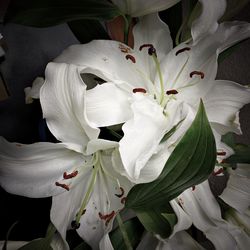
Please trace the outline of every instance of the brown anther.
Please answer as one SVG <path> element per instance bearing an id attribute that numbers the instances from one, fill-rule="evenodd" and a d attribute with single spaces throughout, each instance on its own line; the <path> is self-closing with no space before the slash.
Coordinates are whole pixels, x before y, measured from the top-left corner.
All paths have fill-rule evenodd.
<path id="1" fill-rule="evenodd" d="M 128 55 L 127 54 L 125 58 L 128 60 L 130 60 L 134 63 L 136 63 L 136 61 L 135 57 L 129 54 Z"/>
<path id="2" fill-rule="evenodd" d="M 220 170 L 214 171 L 213 170 L 212 175 L 215 176 L 216 176 L 224 172 L 224 169 L 222 168 L 218 169 Z"/>
<path id="3" fill-rule="evenodd" d="M 193 192 L 196 188 L 196 186 L 192 186 L 192 190 Z"/>
<path id="4" fill-rule="evenodd" d="M 166 91 L 166 93 L 167 95 L 178 94 L 178 91 L 174 89 Z"/>
<path id="5" fill-rule="evenodd" d="M 80 227 L 80 223 L 78 223 L 78 222 L 74 220 L 74 221 L 71 222 L 71 225 L 72 229 L 76 230 L 77 229 Z"/>
<path id="6" fill-rule="evenodd" d="M 133 91 L 133 93 L 138 93 L 138 92 L 142 93 L 146 93 L 147 92 L 146 89 L 142 88 L 134 88 Z"/>
<path id="7" fill-rule="evenodd" d="M 84 215 L 86 213 L 86 209 L 83 210 L 81 215 Z"/>
<path id="8" fill-rule="evenodd" d="M 140 52 L 143 48 L 151 48 L 154 46 L 151 44 L 144 44 L 140 46 L 139 48 Z"/>
<path id="9" fill-rule="evenodd" d="M 63 174 L 63 178 L 66 179 L 70 179 L 74 177 L 78 174 L 78 171 L 75 171 L 69 174 L 66 173 L 68 172 L 64 172 Z"/>
<path id="10" fill-rule="evenodd" d="M 220 151 L 222 152 L 217 152 L 217 155 L 220 156 L 225 156 L 226 154 L 226 152 L 224 151 Z"/>
<path id="11" fill-rule="evenodd" d="M 118 196 L 116 197 L 121 198 L 124 194 L 124 190 L 121 186 L 120 188 L 121 194 L 115 194 L 115 196 Z"/>
<path id="12" fill-rule="evenodd" d="M 108 224 L 115 215 L 115 211 L 112 211 L 112 212 L 107 219 L 105 223 L 105 226 L 109 225 Z"/>
<path id="13" fill-rule="evenodd" d="M 126 197 L 124 197 L 121 199 L 121 203 L 124 204 L 125 204 L 126 200 Z"/>
<path id="14" fill-rule="evenodd" d="M 190 73 L 190 75 L 191 79 L 194 75 L 198 75 L 202 78 L 200 79 L 203 79 L 205 75 L 204 74 L 203 72 L 199 71 L 194 71 Z"/>
<path id="15" fill-rule="evenodd" d="M 123 44 L 119 44 L 119 49 L 120 49 L 122 53 L 131 53 L 131 48 L 129 47 L 124 46 Z"/>
<path id="16" fill-rule="evenodd" d="M 58 182 L 55 182 L 55 185 L 63 188 L 68 191 L 69 191 L 69 185 L 65 184 L 62 184 Z"/>
<path id="17" fill-rule="evenodd" d="M 192 49 L 189 47 L 185 47 L 185 48 L 178 50 L 175 54 L 176 56 L 181 53 L 185 51 L 189 51 Z"/>

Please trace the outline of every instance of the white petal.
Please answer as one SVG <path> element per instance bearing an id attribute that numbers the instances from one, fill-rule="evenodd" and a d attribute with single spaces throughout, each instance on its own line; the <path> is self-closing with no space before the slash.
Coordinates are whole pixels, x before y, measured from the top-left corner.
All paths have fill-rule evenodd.
<path id="1" fill-rule="evenodd" d="M 170 237 L 171 239 L 175 238 L 176 233 L 180 232 L 180 231 L 188 229 L 192 224 L 192 222 L 188 214 L 186 213 L 185 212 L 177 202 L 176 200 L 172 200 L 171 202 L 170 200 L 170 205 L 171 205 L 176 215 L 178 220 L 177 221 L 176 225 L 175 225 L 172 233 Z"/>
<path id="2" fill-rule="evenodd" d="M 103 85 L 98 85 L 94 88 L 87 91 L 86 96 L 86 113 L 89 121 L 96 127 L 102 127 L 107 126 L 124 123 L 126 121 L 130 118 L 131 114 L 129 99 L 132 93 L 127 93 L 112 83 L 104 83 Z"/>
<path id="3" fill-rule="evenodd" d="M 208 117 L 209 121 L 223 126 L 228 129 L 223 131 L 225 132 L 232 131 L 240 134 L 240 130 L 234 122 L 238 111 L 246 104 L 250 102 L 250 88 L 245 87 L 230 81 L 224 81 L 220 80 L 220 81 L 209 82 L 206 84 L 210 84 L 212 86 L 210 90 L 203 99 Z"/>
<path id="4" fill-rule="evenodd" d="M 226 187 L 223 192 L 220 196 L 225 202 L 237 210 L 241 213 L 242 213 L 246 212 L 250 205 L 250 165 L 248 164 L 238 164 L 238 168 L 235 170 L 230 170 L 230 176 Z"/>
<path id="5" fill-rule="evenodd" d="M 167 124 L 168 120 L 163 114 L 163 110 L 155 101 L 143 96 L 142 94 L 135 95 L 135 100 L 132 106 L 133 113 L 134 117 L 124 124 L 122 128 L 124 132 L 124 136 L 119 143 L 120 145 L 119 151 L 120 151 L 122 161 L 125 169 L 129 178 L 134 182 L 140 181 L 140 173 L 143 168 L 152 155 L 156 152 L 159 143 L 167 129 L 169 125 Z"/>
<path id="6" fill-rule="evenodd" d="M 141 67 L 144 71 L 149 73 L 149 78 L 153 81 L 155 77 L 156 71 L 156 67 L 154 62 L 152 58 L 148 53 L 148 48 L 144 48 L 139 52 L 140 46 L 146 44 L 152 44 L 156 49 L 157 54 L 157 58 L 161 61 L 172 48 L 173 45 L 168 26 L 162 21 L 160 19 L 157 13 L 155 14 L 148 15 L 139 19 L 139 22 L 135 26 L 133 30 L 134 38 L 135 42 L 134 46 L 134 50 L 138 52 L 142 60 L 137 62 L 142 64 Z"/>
<path id="7" fill-rule="evenodd" d="M 38 77 L 33 81 L 32 86 L 33 87 L 27 87 L 24 89 L 25 93 L 25 100 L 26 104 L 29 104 L 33 102 L 33 99 L 39 99 L 40 97 L 40 89 L 41 87 L 44 83 L 44 79 L 42 77 Z"/>
<path id="8" fill-rule="evenodd" d="M 139 68 L 140 65 L 137 65 L 137 61 L 142 59 L 136 57 L 133 50 L 126 45 L 115 41 L 99 40 L 95 40 L 87 44 L 79 45 L 75 45 L 71 46 L 63 52 L 60 56 L 55 59 L 56 62 L 63 62 L 88 67 L 90 72 L 86 71 L 84 73 L 93 73 L 97 75 L 105 80 L 109 82 L 113 82 L 118 83 L 124 82 L 128 83 L 132 86 L 137 87 L 141 87 L 146 88 L 148 79 L 145 79 L 144 73 L 145 75 L 144 69 Z M 129 54 L 135 57 L 136 63 L 134 63 L 130 60 L 125 57 Z"/>
<path id="9" fill-rule="evenodd" d="M 195 20 L 192 24 L 191 32 L 192 34 L 193 40 L 196 41 L 201 38 L 210 33 L 214 33 L 216 30 L 218 26 L 217 22 L 219 19 L 223 14 L 226 8 L 226 1 L 224 0 L 208 0 L 210 1 L 204 0 L 198 0 L 201 2 L 202 6 L 202 12 L 199 18 Z"/>
<path id="10" fill-rule="evenodd" d="M 78 149 L 73 148 L 78 151 L 83 151 L 84 146 L 86 146 L 89 138 L 97 138 L 100 130 L 89 126 L 86 118 L 85 111 L 86 106 L 85 103 L 86 86 L 82 81 L 80 75 L 80 69 L 73 65 L 53 63 L 49 63 L 46 69 L 46 80 L 41 89 L 40 98 L 44 117 L 45 117 L 49 128 L 55 137 L 59 140 L 65 143 L 73 143 L 78 145 Z"/>
<path id="11" fill-rule="evenodd" d="M 67 190 L 55 185 L 55 182 L 59 182 L 63 181 L 63 173 L 65 172 L 70 173 L 82 166 L 85 161 L 82 155 L 67 149 L 61 144 L 47 143 L 43 142 L 30 145 L 26 145 L 17 143 L 8 143 L 7 141 L 0 137 L 0 180 L 1 186 L 9 192 L 15 194 L 30 197 L 43 197 L 52 196 Z"/>
<path id="12" fill-rule="evenodd" d="M 87 146 L 86 153 L 88 155 L 90 155 L 100 150 L 105 150 L 113 148 L 118 147 L 118 142 L 112 141 L 101 139 L 95 139 L 90 141 Z"/>
<path id="13" fill-rule="evenodd" d="M 156 250 L 203 250 L 204 248 L 195 241 L 188 233 L 184 231 L 179 231 L 181 232 L 176 233 L 172 238 L 165 242 L 160 242 L 157 247 Z"/>
<path id="14" fill-rule="evenodd" d="M 112 0 L 113 3 L 116 4 L 123 13 L 128 14 L 134 17 L 137 17 L 156 12 L 164 10 L 171 7 L 175 4 L 181 0 L 153 0 L 149 1 L 141 0 Z"/>
<path id="15" fill-rule="evenodd" d="M 242 22 L 227 22 L 219 25 L 218 29 L 213 33 L 201 39 L 196 44 L 191 41 L 189 44 L 182 43 L 171 51 L 166 58 L 161 64 L 162 68 L 166 70 L 163 71 L 163 77 L 167 88 L 172 89 L 177 89 L 179 93 L 186 87 L 196 84 L 198 85 L 207 84 L 206 80 L 214 80 L 217 73 L 217 57 L 222 51 L 240 41 L 250 36 L 250 24 Z M 198 75 L 189 75 L 196 70 L 204 73 L 204 80 Z M 184 51 L 176 55 L 177 52 L 186 47 L 191 49 L 188 51 Z M 198 95 L 197 98 L 201 98 Z"/>
<path id="16" fill-rule="evenodd" d="M 125 198 L 132 185 L 126 179 L 115 172 L 110 162 L 111 158 L 109 157 L 111 156 L 109 152 L 103 152 L 101 156 L 101 161 L 102 169 L 98 173 L 96 184 L 88 204 L 86 208 L 86 212 L 81 218 L 80 222 L 81 226 L 77 231 L 80 236 L 94 249 L 100 249 L 97 247 L 103 248 L 107 244 L 106 246 L 110 246 L 109 238 L 108 240 L 107 235 L 112 228 L 113 221 L 116 213 L 120 211 L 125 205 L 122 203 L 124 196 Z M 110 219 L 106 219 L 102 218 L 101 219 L 102 215 L 109 215 L 113 214 Z M 122 195 L 119 197 L 117 196 Z"/>

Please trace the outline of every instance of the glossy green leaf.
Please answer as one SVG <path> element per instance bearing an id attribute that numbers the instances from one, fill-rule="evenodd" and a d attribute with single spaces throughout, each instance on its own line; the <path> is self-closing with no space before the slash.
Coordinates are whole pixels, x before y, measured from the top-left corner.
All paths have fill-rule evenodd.
<path id="1" fill-rule="evenodd" d="M 78 40 L 82 43 L 87 43 L 95 39 L 109 39 L 109 37 L 107 33 L 102 26 L 99 21 L 95 20 L 77 20 L 69 22 L 68 23 L 68 24 L 71 30 Z"/>
<path id="2" fill-rule="evenodd" d="M 50 242 L 44 238 L 40 239 L 37 239 L 32 241 L 20 248 L 18 249 L 21 250 L 32 250 L 37 249 L 42 250 L 40 249 L 45 250 L 52 250 L 54 249 L 50 246 Z"/>
<path id="3" fill-rule="evenodd" d="M 205 111 L 204 105 L 201 100 L 199 109 L 193 122 L 170 156 L 160 176 L 154 181 L 150 183 L 135 185 L 130 191 L 127 197 L 125 207 L 134 209 L 136 211 L 144 211 L 157 206 L 165 204 L 169 201 L 176 197 L 186 189 L 194 185 L 196 185 L 208 178 L 214 168 L 216 159 L 216 149 L 214 137 L 208 120 Z"/>
<path id="4" fill-rule="evenodd" d="M 24 25 L 38 27 L 46 27 L 51 26 L 70 21 L 83 19 L 94 20 L 110 20 L 117 16 L 121 15 L 120 11 L 115 5 L 110 2 L 106 0 L 39 0 L 12 0 L 7 11 L 5 18 L 5 22 L 12 22 Z"/>
<path id="5" fill-rule="evenodd" d="M 125 228 L 131 244 L 134 249 L 136 248 L 136 247 L 139 243 L 142 237 L 144 230 L 144 228 L 137 218 L 136 217 L 126 221 L 123 223 L 124 227 Z M 110 238 L 110 239 L 115 250 L 127 250 L 122 234 L 122 233 L 119 227 L 116 228 L 116 229 L 109 234 Z"/>
<path id="6" fill-rule="evenodd" d="M 163 238 L 166 238 L 170 236 L 172 232 L 174 226 L 177 222 L 177 218 L 174 212 L 161 211 L 161 210 L 155 207 L 149 210 L 145 211 L 140 211 L 136 212 L 136 214 L 138 218 L 144 226 L 148 232 L 150 232 L 159 235 Z"/>

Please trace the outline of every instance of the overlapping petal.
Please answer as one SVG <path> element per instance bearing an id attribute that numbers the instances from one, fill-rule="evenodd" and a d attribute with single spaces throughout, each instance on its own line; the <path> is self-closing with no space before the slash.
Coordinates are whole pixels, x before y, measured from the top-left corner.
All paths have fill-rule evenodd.
<path id="1" fill-rule="evenodd" d="M 85 104 L 86 86 L 82 81 L 80 75 L 80 69 L 73 65 L 66 64 L 50 63 L 46 69 L 46 80 L 40 91 L 40 99 L 44 116 L 50 130 L 57 139 L 65 143 L 70 143 L 70 146 L 76 151 L 82 153 L 89 139 L 94 139 L 98 137 L 99 129 L 91 127 L 88 123 L 85 113 L 86 106 Z"/>
<path id="2" fill-rule="evenodd" d="M 40 197 L 46 197 L 59 194 L 67 190 L 55 185 L 56 182 L 63 180 L 63 173 L 65 172 L 70 173 L 82 166 L 85 162 L 86 158 L 82 155 L 68 149 L 63 144 L 45 143 L 47 142 L 36 143 L 29 145 L 14 143 L 10 143 L 1 137 L 0 138 L 0 176 L 1 174 L 0 182 L 1 186 L 9 192 L 14 194 L 37 198 Z"/>

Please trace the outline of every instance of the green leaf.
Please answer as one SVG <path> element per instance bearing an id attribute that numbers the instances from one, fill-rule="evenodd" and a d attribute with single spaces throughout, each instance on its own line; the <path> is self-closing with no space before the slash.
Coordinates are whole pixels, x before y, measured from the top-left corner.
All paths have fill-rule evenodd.
<path id="1" fill-rule="evenodd" d="M 201 100 L 199 109 L 193 122 L 170 156 L 160 176 L 154 181 L 150 183 L 135 185 L 130 191 L 127 197 L 125 205 L 127 208 L 131 208 L 136 211 L 144 211 L 152 208 L 156 206 L 164 205 L 169 201 L 176 197 L 186 189 L 194 185 L 196 185 L 208 178 L 214 168 L 216 159 L 216 149 L 214 137 L 208 120 L 205 111 L 204 105 Z"/>
<path id="2" fill-rule="evenodd" d="M 43 239 L 37 239 L 32 241 L 24 246 L 18 249 L 21 250 L 32 250 L 36 249 L 43 250 L 52 250 L 54 249 L 50 246 L 50 242 L 45 238 L 41 238 Z"/>
<path id="3" fill-rule="evenodd" d="M 131 244 L 134 249 L 136 248 L 136 247 L 139 243 L 142 237 L 144 230 L 144 228 L 137 218 L 133 218 L 124 222 L 123 224 L 125 228 Z M 122 233 L 119 227 L 116 228 L 116 229 L 109 234 L 110 235 L 110 239 L 115 250 L 127 250 L 123 237 Z"/>
<path id="4" fill-rule="evenodd" d="M 166 238 L 170 236 L 172 232 L 174 226 L 177 222 L 177 218 L 174 212 L 161 211 L 161 210 L 155 207 L 149 210 L 145 211 L 137 211 L 136 214 L 138 218 L 144 226 L 148 232 L 149 232 L 160 235 L 162 238 Z"/>
<path id="5" fill-rule="evenodd" d="M 230 132 L 222 136 L 221 140 L 225 143 L 232 148 L 236 145 L 235 142 L 234 133 Z"/>
<path id="6" fill-rule="evenodd" d="M 46 27 L 51 26 L 70 21 L 83 19 L 94 20 L 110 20 L 117 16 L 121 15 L 119 9 L 113 4 L 106 0 L 40 0 L 12 0 L 7 11 L 5 18 L 5 22 L 12 22 L 24 25 L 38 27 Z"/>
<path id="7" fill-rule="evenodd" d="M 68 23 L 68 24 L 71 30 L 78 40 L 82 43 L 87 43 L 95 39 L 109 39 L 109 37 L 107 33 L 102 26 L 99 21 L 95 20 L 77 20 L 69 22 Z"/>

